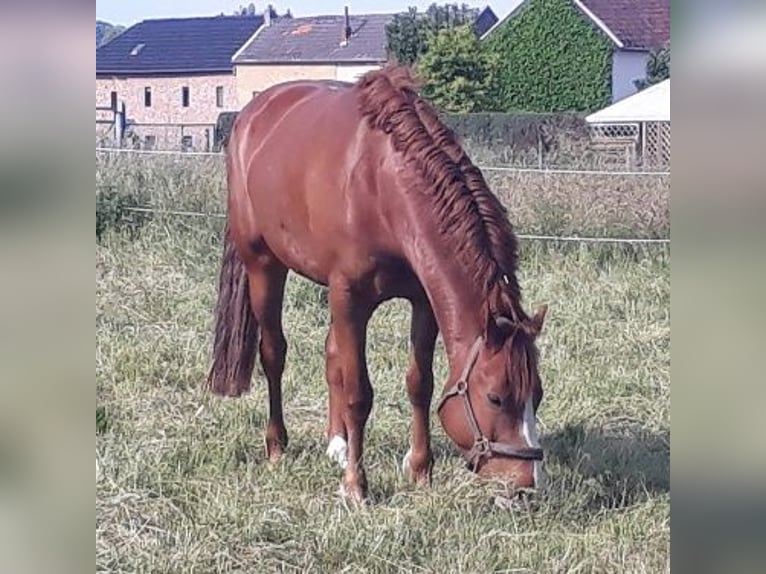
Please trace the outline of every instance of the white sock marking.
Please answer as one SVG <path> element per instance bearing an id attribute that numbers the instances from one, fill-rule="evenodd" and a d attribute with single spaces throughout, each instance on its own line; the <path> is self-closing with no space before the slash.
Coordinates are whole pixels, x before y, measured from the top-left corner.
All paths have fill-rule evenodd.
<path id="1" fill-rule="evenodd" d="M 412 454 L 412 448 L 410 447 L 403 458 L 402 463 L 402 470 L 404 474 L 407 474 L 410 470 L 410 462 Z"/>
<path id="2" fill-rule="evenodd" d="M 526 401 L 521 431 L 527 443 L 527 447 L 540 448 L 536 428 L 536 420 L 533 406 L 531 398 Z M 535 487 L 540 488 L 544 477 L 542 471 L 542 461 L 534 461 L 534 470 L 533 474 L 535 483 Z"/>
<path id="3" fill-rule="evenodd" d="M 338 463 L 342 469 L 345 469 L 348 463 L 347 453 L 348 449 L 346 440 L 342 437 L 336 434 L 330 441 L 326 452 L 327 456 L 332 460 Z"/>

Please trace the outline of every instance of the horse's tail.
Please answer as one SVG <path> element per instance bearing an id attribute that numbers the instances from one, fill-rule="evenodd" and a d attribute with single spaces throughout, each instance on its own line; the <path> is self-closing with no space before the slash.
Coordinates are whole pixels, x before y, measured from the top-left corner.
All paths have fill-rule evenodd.
<path id="1" fill-rule="evenodd" d="M 218 298 L 215 313 L 215 324 L 213 354 L 213 361 L 207 380 L 208 387 L 215 394 L 234 397 L 239 396 L 250 389 L 258 340 L 258 324 L 250 305 L 248 278 L 244 264 L 237 251 L 227 222 L 224 233 L 224 247 L 219 280 Z"/>

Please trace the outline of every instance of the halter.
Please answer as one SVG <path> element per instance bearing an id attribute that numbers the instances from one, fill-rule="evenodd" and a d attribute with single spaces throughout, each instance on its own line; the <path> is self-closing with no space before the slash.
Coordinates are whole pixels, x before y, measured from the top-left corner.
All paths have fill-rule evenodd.
<path id="1" fill-rule="evenodd" d="M 482 343 L 481 335 L 473 345 L 470 351 L 467 362 L 458 380 L 443 396 L 437 408 L 437 414 L 448 400 L 456 395 L 463 398 L 463 404 L 468 422 L 474 436 L 474 443 L 466 456 L 471 467 L 475 471 L 483 458 L 488 458 L 494 455 L 499 455 L 515 459 L 539 461 L 543 460 L 543 452 L 542 448 L 526 447 L 518 448 L 509 444 L 491 441 L 482 433 L 472 407 L 468 392 L 468 379 L 478 357 Z"/>

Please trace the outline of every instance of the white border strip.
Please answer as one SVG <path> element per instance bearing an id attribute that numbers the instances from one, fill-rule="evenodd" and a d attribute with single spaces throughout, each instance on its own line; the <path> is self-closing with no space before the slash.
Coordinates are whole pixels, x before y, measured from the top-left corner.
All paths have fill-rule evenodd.
<path id="1" fill-rule="evenodd" d="M 614 43 L 619 48 L 624 48 L 624 44 L 606 25 L 603 21 L 599 18 L 580 0 L 573 0 L 573 3 L 601 29 Z"/>

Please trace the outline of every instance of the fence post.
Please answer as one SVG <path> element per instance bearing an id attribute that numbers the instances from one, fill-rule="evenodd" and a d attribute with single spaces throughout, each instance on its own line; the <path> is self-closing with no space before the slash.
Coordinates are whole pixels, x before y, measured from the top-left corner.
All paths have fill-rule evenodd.
<path id="1" fill-rule="evenodd" d="M 114 128 L 115 132 L 114 134 L 116 142 L 118 147 L 122 147 L 125 128 L 126 115 L 125 114 L 125 104 L 123 100 L 120 105 L 118 110 L 114 110 Z"/>

